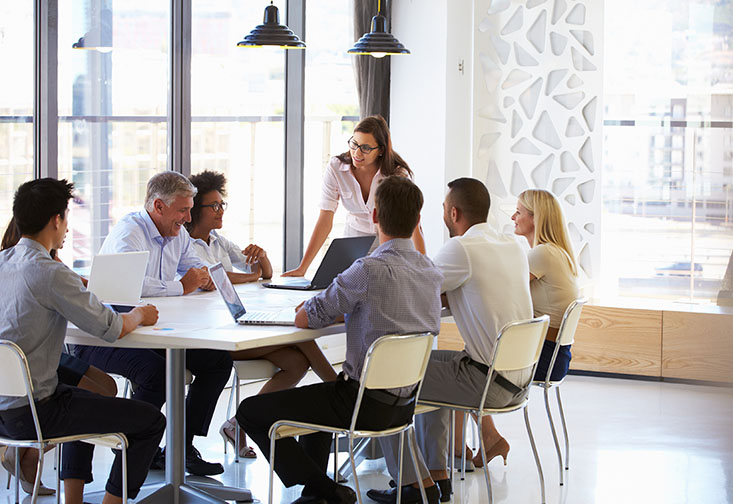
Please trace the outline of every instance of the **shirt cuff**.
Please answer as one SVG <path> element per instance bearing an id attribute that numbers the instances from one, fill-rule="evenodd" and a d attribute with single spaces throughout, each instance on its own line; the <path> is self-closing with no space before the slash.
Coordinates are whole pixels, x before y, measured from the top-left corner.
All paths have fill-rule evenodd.
<path id="1" fill-rule="evenodd" d="M 178 279 L 173 281 L 165 281 L 166 287 L 166 296 L 180 296 L 184 294 L 183 284 Z"/>
<path id="2" fill-rule="evenodd" d="M 122 331 L 123 324 L 123 320 L 121 315 L 117 313 L 114 313 L 112 322 L 110 326 L 106 332 L 101 337 L 103 340 L 111 343 L 119 339 L 120 335 Z"/>

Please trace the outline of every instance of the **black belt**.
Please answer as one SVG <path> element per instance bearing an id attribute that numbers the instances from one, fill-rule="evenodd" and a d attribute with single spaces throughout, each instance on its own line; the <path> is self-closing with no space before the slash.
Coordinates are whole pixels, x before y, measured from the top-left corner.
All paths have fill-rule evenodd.
<path id="1" fill-rule="evenodd" d="M 503 376 L 495 372 L 492 377 L 493 381 L 506 390 L 515 396 L 524 390 L 507 379 Z M 489 370 L 489 366 L 469 358 L 467 360 L 468 364 L 480 370 L 483 374 L 488 375 Z"/>
<path id="2" fill-rule="evenodd" d="M 391 406 L 405 406 L 414 402 L 414 394 L 408 397 L 401 397 L 383 390 L 375 389 L 368 389 L 364 388 L 364 396 L 381 403 Z M 342 380 L 351 388 L 358 392 L 359 386 L 360 386 L 359 381 L 350 378 L 341 372 Z"/>

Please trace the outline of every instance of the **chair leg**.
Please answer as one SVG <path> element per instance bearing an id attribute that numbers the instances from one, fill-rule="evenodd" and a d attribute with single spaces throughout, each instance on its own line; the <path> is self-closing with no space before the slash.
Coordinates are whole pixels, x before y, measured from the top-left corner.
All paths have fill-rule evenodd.
<path id="1" fill-rule="evenodd" d="M 531 446 L 537 467 L 540 482 L 541 494 L 541 500 L 542 504 L 546 504 L 545 491 L 544 478 L 540 460 L 538 454 L 536 444 L 533 436 L 529 419 L 527 407 L 525 405 L 524 409 L 524 413 L 525 423 Z"/>
<path id="2" fill-rule="evenodd" d="M 450 429 L 449 433 L 450 437 L 449 444 L 449 462 L 451 486 L 451 491 L 452 493 L 455 486 L 455 423 L 455 410 L 451 410 Z"/>
<path id="3" fill-rule="evenodd" d="M 493 503 L 493 496 L 489 473 L 488 462 L 486 456 L 485 447 L 483 441 L 483 437 L 480 432 L 479 439 L 479 449 L 483 463 L 484 469 L 485 482 L 487 487 L 488 503 L 491 504 Z M 481 425 L 483 416 L 479 413 L 477 419 L 477 423 Z"/>
<path id="4" fill-rule="evenodd" d="M 19 504 L 20 500 L 19 499 L 19 480 L 18 476 L 20 473 L 20 457 L 19 448 L 15 448 L 15 504 Z"/>
<path id="5" fill-rule="evenodd" d="M 240 460 L 240 445 L 243 440 L 240 439 L 240 429 L 238 423 L 239 422 L 235 422 L 235 463 L 239 464 Z M 239 408 L 240 398 L 240 383 L 237 371 L 235 367 L 234 372 L 234 382 L 236 402 L 236 407 Z M 231 417 L 228 412 L 227 417 L 227 421 Z"/>
<path id="6" fill-rule="evenodd" d="M 562 424 L 565 442 L 565 470 L 569 470 L 569 439 L 565 416 L 560 394 L 560 388 L 559 386 L 555 388 L 556 390 L 556 396 Z"/>
<path id="7" fill-rule="evenodd" d="M 415 434 L 414 427 L 411 425 L 408 429 L 408 441 L 410 453 L 413 464 L 414 469 L 417 476 L 418 483 L 423 503 L 427 504 L 428 502 L 424 485 L 422 476 L 419 471 L 418 460 L 415 451 Z M 402 496 L 401 495 L 401 485 L 398 489 L 398 495 Z M 401 472 L 401 465 L 400 470 Z"/>
<path id="8" fill-rule="evenodd" d="M 461 459 L 461 481 L 465 480 L 466 458 L 465 448 L 466 444 L 466 435 L 468 415 L 465 411 L 463 417 L 462 443 L 461 454 L 462 452 Z"/>
<path id="9" fill-rule="evenodd" d="M 126 443 L 122 442 L 121 445 L 122 449 L 121 450 L 122 479 L 123 488 L 122 491 L 122 504 L 128 504 L 128 474 L 127 467 L 128 469 L 127 458 L 127 447 Z"/>
<path id="10" fill-rule="evenodd" d="M 399 441 L 398 464 L 398 472 L 397 491 L 396 504 L 401 504 L 401 490 L 403 482 L 402 477 L 403 474 L 402 469 L 403 465 L 404 441 L 404 431 L 401 431 L 399 437 Z"/>
<path id="11" fill-rule="evenodd" d="M 56 504 L 60 504 L 61 485 L 60 474 L 60 467 L 61 453 L 62 445 L 58 443 L 55 447 L 55 457 L 56 483 Z"/>
<path id="12" fill-rule="evenodd" d="M 564 476 L 562 455 L 560 446 L 554 422 L 551 411 L 549 399 L 549 390 L 547 387 L 543 387 L 545 406 L 554 443 L 556 450 L 558 460 L 558 464 L 560 475 L 560 486 L 563 486 L 564 482 Z"/>
<path id="13" fill-rule="evenodd" d="M 333 479 L 337 484 L 339 483 L 338 462 L 338 434 L 334 433 L 333 437 L 334 449 L 334 466 L 333 464 L 334 474 Z"/>
<path id="14" fill-rule="evenodd" d="M 354 452 L 353 437 L 349 434 L 349 455 L 352 468 L 355 488 L 355 492 L 357 496 L 357 500 L 359 504 L 362 504 L 362 499 L 359 485 L 355 459 L 354 456 Z M 399 504 L 399 499 L 397 503 Z"/>
<path id="15" fill-rule="evenodd" d="M 270 440 L 270 450 L 269 473 L 268 500 L 268 504 L 273 504 L 273 483 L 274 475 L 275 453 L 275 431 L 273 431 L 273 435 Z"/>
<path id="16" fill-rule="evenodd" d="M 38 493 L 40 489 L 41 481 L 41 477 L 43 465 L 44 451 L 42 448 L 38 448 L 39 456 L 36 471 L 36 475 L 34 483 L 31 504 L 36 504 L 38 497 Z M 20 472 L 16 472 L 16 476 L 20 474 Z M 16 456 L 16 461 L 18 458 Z"/>

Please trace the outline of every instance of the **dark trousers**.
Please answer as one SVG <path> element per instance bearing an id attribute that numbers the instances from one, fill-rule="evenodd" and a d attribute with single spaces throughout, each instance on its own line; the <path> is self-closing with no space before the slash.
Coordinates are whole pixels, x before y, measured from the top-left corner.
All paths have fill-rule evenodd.
<path id="1" fill-rule="evenodd" d="M 60 383 L 55 392 L 48 398 L 35 404 L 44 438 L 78 434 L 123 432 L 128 440 L 128 492 L 131 499 L 136 496 L 147 475 L 148 469 L 161 439 L 165 428 L 165 418 L 155 407 L 140 401 L 107 397 Z M 92 458 L 94 446 L 83 442 L 64 444 L 61 479 L 81 479 L 87 482 L 92 482 Z M 30 408 L 27 406 L 0 412 L 0 432 L 9 437 L 17 439 L 37 439 Z M 122 461 L 120 453 L 117 453 L 106 485 L 107 492 L 118 497 L 122 497 Z"/>
<path id="2" fill-rule="evenodd" d="M 278 420 L 286 419 L 349 428 L 358 391 L 341 379 L 333 382 L 322 383 L 251 397 L 243 401 L 238 408 L 236 416 L 238 423 L 260 448 L 264 455 L 269 459 L 270 451 L 269 428 Z M 301 436 L 297 442 L 293 437 L 276 441 L 275 470 L 283 483 L 288 487 L 298 484 L 312 484 L 320 479 L 327 479 L 326 472 L 332 436 L 326 432 Z M 404 424 L 409 421 L 414 411 L 414 403 L 406 406 L 391 406 L 365 396 L 362 401 L 357 424 L 358 428 L 376 430 Z"/>
<path id="3" fill-rule="evenodd" d="M 565 345 L 560 347 L 551 374 L 551 380 L 558 381 L 562 379 L 567 375 L 572 355 L 571 354 L 570 345 Z M 545 381 L 552 356 L 556 343 L 552 341 L 545 340 L 536 370 L 534 380 Z"/>
<path id="4" fill-rule="evenodd" d="M 107 372 L 121 375 L 131 380 L 136 387 L 132 397 L 137 400 L 144 401 L 160 409 L 165 402 L 166 392 L 166 359 L 164 350 L 137 349 L 84 346 L 76 345 L 74 349 L 75 356 Z M 195 377 L 189 388 L 186 400 L 186 447 L 190 446 L 194 435 L 206 436 L 218 399 L 230 376 L 232 367 L 232 359 L 227 351 L 203 350 L 186 350 L 186 367 Z"/>

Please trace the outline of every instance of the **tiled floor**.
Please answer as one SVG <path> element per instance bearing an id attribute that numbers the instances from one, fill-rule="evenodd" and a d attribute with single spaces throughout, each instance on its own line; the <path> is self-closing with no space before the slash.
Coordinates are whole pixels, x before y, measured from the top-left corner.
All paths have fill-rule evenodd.
<path id="1" fill-rule="evenodd" d="M 545 473 L 548 503 L 571 504 L 602 503 L 695 503 L 733 503 L 733 388 L 590 377 L 570 376 L 562 387 L 571 438 L 571 463 L 565 487 L 558 486 L 558 469 L 540 390 L 533 390 L 530 414 Z M 489 465 L 496 503 L 540 503 L 539 484 L 521 413 L 514 413 L 497 418 L 497 425 L 512 446 L 506 468 L 497 458 Z M 216 431 L 225 417 L 227 393 L 220 401 L 211 435 L 205 440 L 197 440 L 196 445 L 207 459 L 225 461 L 226 472 L 214 481 L 250 487 L 256 499 L 267 500 L 267 463 L 260 457 L 235 466 L 231 452 L 225 457 L 222 451 L 222 443 Z M 471 503 L 488 502 L 483 474 L 479 469 L 457 485 L 454 502 Z M 387 488 L 388 478 L 382 461 L 368 461 L 360 467 L 360 485 L 363 493 L 370 488 Z M 111 458 L 108 450 L 97 450 L 95 461 L 96 481 L 88 486 L 89 492 L 103 488 Z M 285 489 L 276 484 L 276 502 L 288 503 L 299 496 L 299 488 Z M 4 483 L 0 489 L 0 504 L 13 502 L 12 491 L 5 490 Z M 50 485 L 54 482 L 50 456 L 43 481 Z M 150 474 L 148 482 L 163 479 L 162 471 Z M 255 393 L 259 384 L 245 386 L 245 393 Z M 40 504 L 54 502 L 52 497 L 39 499 Z M 5 483 L 5 472 L 0 469 L 0 482 Z M 27 503 L 31 499 L 21 492 Z"/>

